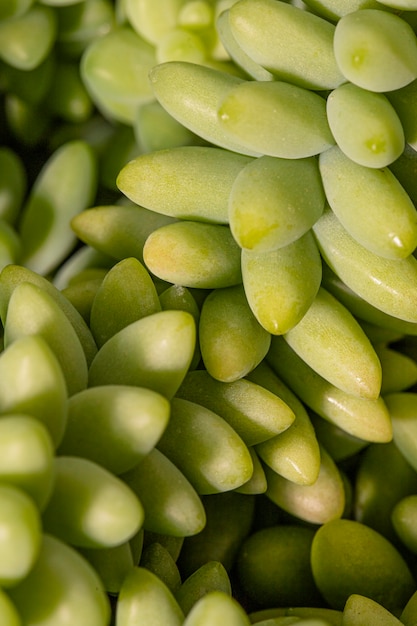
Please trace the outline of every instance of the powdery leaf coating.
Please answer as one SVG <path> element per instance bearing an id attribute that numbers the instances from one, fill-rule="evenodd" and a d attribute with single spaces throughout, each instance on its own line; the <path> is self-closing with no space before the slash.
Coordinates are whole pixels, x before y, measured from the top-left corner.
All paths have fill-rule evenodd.
<path id="1" fill-rule="evenodd" d="M 412 254 L 404 259 L 388 259 L 372 253 L 353 239 L 330 209 L 326 209 L 313 228 L 314 233 L 324 260 L 338 277 L 355 293 L 371 305 L 389 315 L 408 322 L 417 322 L 417 260 Z"/>
<path id="2" fill-rule="evenodd" d="M 278 474 L 295 483 L 303 485 L 313 484 L 317 479 L 320 469 L 320 451 L 316 433 L 309 416 L 304 406 L 295 395 L 278 377 L 265 360 L 248 375 L 248 379 L 255 382 L 284 400 L 294 412 L 295 420 L 286 431 L 256 446 L 256 451 L 262 461 Z"/>
<path id="3" fill-rule="evenodd" d="M 216 23 L 216 29 L 219 37 L 224 47 L 227 51 L 229 55 L 239 67 L 241 67 L 248 75 L 256 80 L 274 80 L 275 78 L 273 74 L 254 61 L 242 48 L 237 42 L 232 32 L 230 20 L 230 13 L 229 9 L 225 9 L 218 17 Z"/>
<path id="4" fill-rule="evenodd" d="M 209 374 L 218 381 L 227 382 L 237 381 L 251 371 L 260 363 L 267 353 L 270 345 L 270 334 L 257 320 L 249 306 L 243 288 L 239 286 L 213 290 L 207 297 L 202 306 L 199 324 L 199 339 L 202 358 Z"/>
<path id="5" fill-rule="evenodd" d="M 268 486 L 266 494 L 275 504 L 297 518 L 315 524 L 324 524 L 330 521 L 341 517 L 345 507 L 346 499 L 343 481 L 338 468 L 328 453 L 321 446 L 320 451 L 321 460 L 320 469 L 316 481 L 310 485 L 305 485 L 294 483 L 277 474 L 268 467 L 264 467 Z"/>
<path id="6" fill-rule="evenodd" d="M 295 84 L 312 89 L 333 89 L 345 80 L 336 63 L 333 50 L 334 25 L 324 19 L 283 2 L 271 0 L 242 0 L 230 7 L 230 17 L 231 31 L 237 42 L 250 58 L 282 80 L 287 80 Z"/>
<path id="7" fill-rule="evenodd" d="M 385 95 L 381 93 L 375 93 L 357 86 L 351 83 L 347 83 L 337 88 L 330 93 L 327 99 L 327 117 L 330 128 L 336 142 L 340 148 L 350 159 L 363 166 L 374 168 L 381 168 L 391 164 L 400 156 L 404 149 L 405 143 L 404 131 L 400 120 L 395 110 Z M 356 132 L 351 132 L 354 127 Z"/>
<path id="8" fill-rule="evenodd" d="M 319 156 L 319 167 L 327 200 L 333 211 L 345 228 L 358 243 L 380 256 L 394 259 L 405 258 L 413 252 L 417 245 L 417 212 L 413 201 L 399 181 L 388 167 L 378 168 L 365 167 L 350 159 L 336 146 Z"/>
<path id="9" fill-rule="evenodd" d="M 231 425 L 242 438 L 249 447 L 255 445 L 285 431 L 294 422 L 294 413 L 283 400 L 263 387 L 244 378 L 225 383 L 214 379 L 204 370 L 196 370 L 188 372 L 176 396 L 202 404 L 222 417 Z"/>
<path id="10" fill-rule="evenodd" d="M 312 424 L 308 421 L 306 412 L 303 417 L 297 416 L 297 421 L 293 427 L 283 434 L 272 438 L 256 446 L 256 451 L 259 457 L 273 472 L 291 482 L 300 485 L 312 485 L 317 479 L 320 468 L 320 454 L 318 442 Z"/>
<path id="11" fill-rule="evenodd" d="M 417 334 L 417 323 L 405 321 L 384 312 L 372 305 L 346 285 L 330 268 L 327 263 L 323 263 L 323 286 L 348 308 L 355 317 L 362 320 L 367 327 L 367 333 L 373 331 L 374 335 L 369 337 L 373 339 L 376 335 L 377 341 L 376 343 L 380 343 L 381 337 L 384 342 L 390 342 L 398 340 L 404 333 L 413 336 Z"/>
<path id="12" fill-rule="evenodd" d="M 278 81 L 246 81 L 235 86 L 221 99 L 218 109 L 218 119 L 220 127 L 233 140 L 242 144 L 248 150 L 269 156 L 293 159 L 309 157 L 320 153 L 335 144 L 326 115 L 326 102 L 322 97 L 311 91 L 288 82 Z"/>
<path id="13" fill-rule="evenodd" d="M 230 228 L 235 239 L 242 248 L 263 252 L 282 247 L 291 243 L 306 233 L 321 215 L 324 207 L 325 197 L 316 158 L 312 157 L 301 159 L 286 159 L 264 156 L 250 162 L 238 173 L 231 188 L 228 199 Z M 299 185 L 301 179 L 303 184 Z"/>
<path id="14" fill-rule="evenodd" d="M 318 293 L 307 312 L 299 323 L 284 335 L 284 339 L 298 355 L 314 370 L 331 383 L 347 392 L 361 396 L 375 399 L 380 395 L 382 372 L 381 365 L 377 355 L 371 343 L 362 328 L 350 312 L 338 300 L 321 286 Z"/>
<path id="15" fill-rule="evenodd" d="M 351 394 L 331 384 L 318 374 L 294 352 L 283 338 L 277 336 L 272 338 L 270 351 L 267 356 L 267 361 L 277 373 L 291 388 L 304 403 L 320 416 L 337 426 L 351 435 L 366 441 L 384 443 L 391 441 L 392 437 L 392 424 L 386 405 L 381 397 L 374 399 Z"/>
<path id="16" fill-rule="evenodd" d="M 144 261 L 149 271 L 157 277 L 170 283 L 190 287 L 210 289 L 233 286 L 242 282 L 240 259 L 240 249 L 233 237 L 228 226 L 183 220 L 160 228 L 150 234 L 143 249 Z"/>
<path id="17" fill-rule="evenodd" d="M 175 221 L 175 219 L 154 212 L 143 207 L 132 205 L 127 206 L 119 205 L 101 205 L 83 211 L 72 219 L 71 226 L 79 239 L 98 251 L 107 255 L 111 258 L 121 261 L 128 257 L 134 257 L 143 263 L 143 247 L 149 234 L 160 227 Z"/>
<path id="18" fill-rule="evenodd" d="M 307 0 L 306 4 L 319 15 L 331 21 L 337 22 L 337 20 L 347 14 L 360 9 L 376 8 L 380 8 L 380 3 L 375 0 L 340 0 L 336 3 L 332 0 Z"/>
<path id="19" fill-rule="evenodd" d="M 299 322 L 313 301 L 320 286 L 322 271 L 322 264 L 317 246 L 310 230 L 293 243 L 278 249 L 263 253 L 242 250 L 241 256 L 243 284 L 249 305 L 260 324 L 270 333 L 276 335 L 286 333 Z"/>
<path id="20" fill-rule="evenodd" d="M 150 80 L 155 97 L 171 116 L 187 128 L 212 144 L 232 151 L 251 156 L 259 156 L 259 153 L 249 150 L 242 144 L 226 133 L 219 123 L 217 112 L 220 103 L 233 87 L 243 82 L 243 79 L 228 73 L 193 63 L 177 61 L 171 61 L 154 66 L 150 73 Z"/>
<path id="21" fill-rule="evenodd" d="M 411 26 L 398 15 L 383 10 L 365 9 L 354 11 L 344 16 L 337 22 L 334 37 L 334 51 L 337 64 L 347 80 L 365 89 L 376 92 L 386 92 L 400 88 L 412 82 L 417 76 L 417 38 Z"/>
<path id="22" fill-rule="evenodd" d="M 228 220 L 228 198 L 234 181 L 239 172 L 253 160 L 245 156 L 214 147 L 184 146 L 141 155 L 123 167 L 117 179 L 118 188 L 135 203 L 162 214 L 178 218 L 227 224 Z"/>

